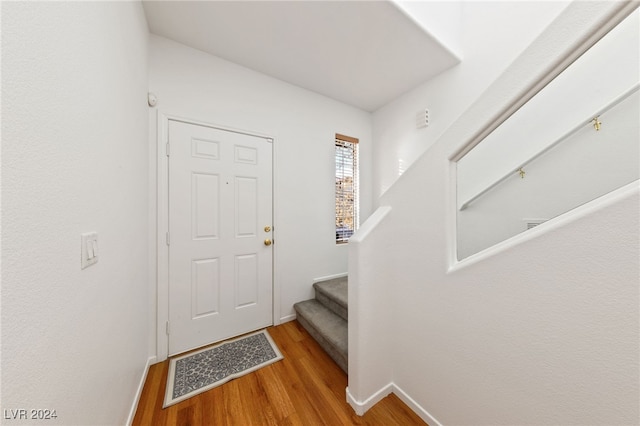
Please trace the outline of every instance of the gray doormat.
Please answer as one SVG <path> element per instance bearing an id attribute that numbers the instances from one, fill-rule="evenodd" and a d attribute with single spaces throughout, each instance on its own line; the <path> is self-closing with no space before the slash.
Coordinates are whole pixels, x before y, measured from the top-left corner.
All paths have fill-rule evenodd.
<path id="1" fill-rule="evenodd" d="M 163 408 L 177 403 L 248 373 L 284 358 L 266 330 L 258 332 L 202 349 L 170 360 L 166 391 Z"/>

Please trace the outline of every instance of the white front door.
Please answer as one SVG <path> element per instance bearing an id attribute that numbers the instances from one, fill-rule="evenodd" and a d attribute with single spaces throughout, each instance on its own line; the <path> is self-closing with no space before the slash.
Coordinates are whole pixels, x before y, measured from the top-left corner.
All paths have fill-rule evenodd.
<path id="1" fill-rule="evenodd" d="M 272 188 L 272 143 L 268 139 L 169 119 L 169 356 L 267 326 L 272 324 Z"/>

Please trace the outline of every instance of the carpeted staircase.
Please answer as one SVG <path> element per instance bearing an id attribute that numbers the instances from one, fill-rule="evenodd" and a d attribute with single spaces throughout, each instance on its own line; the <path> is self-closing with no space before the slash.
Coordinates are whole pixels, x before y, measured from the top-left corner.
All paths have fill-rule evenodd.
<path id="1" fill-rule="evenodd" d="M 315 299 L 300 302 L 294 305 L 298 321 L 313 337 L 320 345 L 343 370 L 348 373 L 348 330 L 347 326 L 348 312 L 348 304 L 347 277 L 343 277 L 314 283 Z"/>

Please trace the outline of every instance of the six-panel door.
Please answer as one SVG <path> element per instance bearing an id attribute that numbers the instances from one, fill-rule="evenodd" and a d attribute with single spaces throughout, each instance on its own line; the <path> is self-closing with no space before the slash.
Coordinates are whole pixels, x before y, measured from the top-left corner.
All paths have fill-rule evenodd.
<path id="1" fill-rule="evenodd" d="M 268 139 L 192 124 L 169 120 L 169 127 L 169 319 L 170 323 L 169 356 L 267 326 L 272 324 L 272 246 L 264 244 L 272 237 L 270 229 L 272 222 L 272 144 Z"/>

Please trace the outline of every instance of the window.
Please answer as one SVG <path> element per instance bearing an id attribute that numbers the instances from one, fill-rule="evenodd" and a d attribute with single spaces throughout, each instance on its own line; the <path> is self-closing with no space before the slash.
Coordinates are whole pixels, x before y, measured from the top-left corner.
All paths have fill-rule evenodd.
<path id="1" fill-rule="evenodd" d="M 335 141 L 335 198 L 336 216 L 335 220 L 336 230 L 336 243 L 340 244 L 348 242 L 348 240 L 358 227 L 359 223 L 358 208 L 358 139 L 338 134 L 336 134 Z"/>

